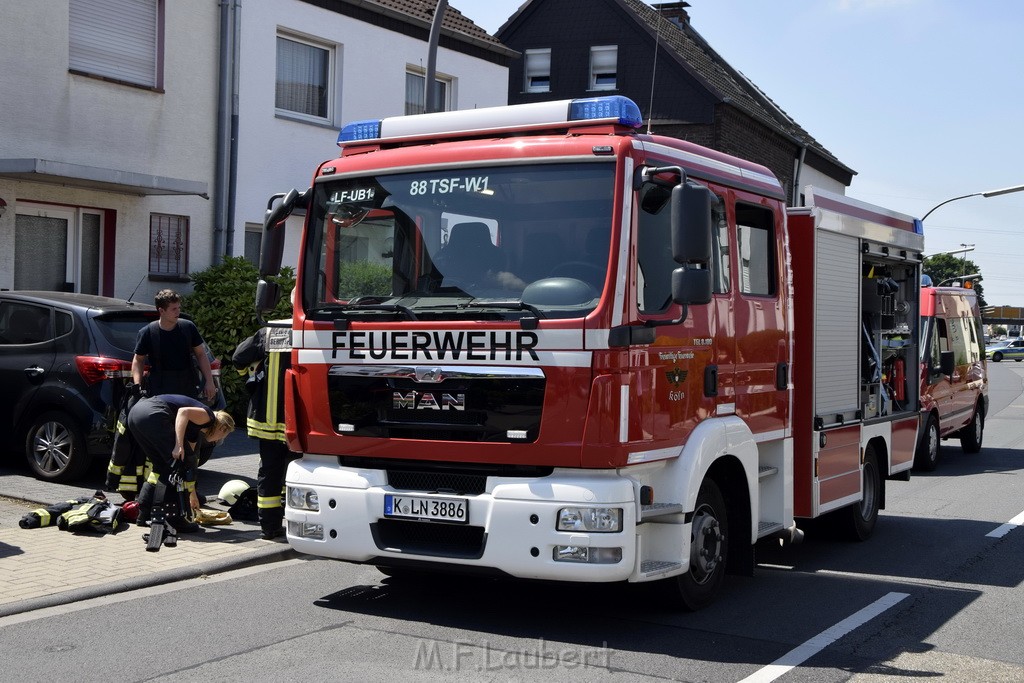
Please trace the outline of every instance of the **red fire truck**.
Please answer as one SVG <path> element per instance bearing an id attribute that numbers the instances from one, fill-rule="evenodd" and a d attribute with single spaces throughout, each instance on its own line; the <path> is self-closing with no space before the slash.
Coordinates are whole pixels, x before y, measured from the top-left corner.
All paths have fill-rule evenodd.
<path id="1" fill-rule="evenodd" d="M 350 124 L 339 133 L 340 157 L 319 166 L 309 191 L 273 197 L 266 216 L 257 309 L 266 312 L 276 303 L 286 219 L 299 206 L 306 210 L 293 298 L 293 363 L 286 380 L 287 437 L 301 457 L 287 470 L 287 540 L 299 552 L 378 566 L 386 573 L 449 570 L 576 582 L 663 581 L 684 606 L 693 610 L 712 602 L 727 572 L 752 573 L 754 543 L 770 537 L 797 539 L 796 518 L 830 514 L 857 540 L 872 533 L 888 479 L 908 477 L 917 438 L 919 325 L 918 296 L 923 239 L 920 223 L 904 215 L 808 187 L 805 207 L 787 209 L 782 186 L 767 168 L 677 139 L 640 134 L 640 109 L 625 97 L 607 97 L 389 118 Z"/>

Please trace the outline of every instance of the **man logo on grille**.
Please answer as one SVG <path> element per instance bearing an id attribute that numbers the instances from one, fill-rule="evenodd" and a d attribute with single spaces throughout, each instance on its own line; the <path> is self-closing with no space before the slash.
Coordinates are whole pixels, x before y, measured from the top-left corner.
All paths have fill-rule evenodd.
<path id="1" fill-rule="evenodd" d="M 464 393 L 453 394 L 444 393 L 440 394 L 440 398 L 432 392 L 424 392 L 410 391 L 408 395 L 396 390 L 393 394 L 392 408 L 396 410 L 438 410 L 445 411 L 449 410 L 464 411 L 466 397 Z"/>

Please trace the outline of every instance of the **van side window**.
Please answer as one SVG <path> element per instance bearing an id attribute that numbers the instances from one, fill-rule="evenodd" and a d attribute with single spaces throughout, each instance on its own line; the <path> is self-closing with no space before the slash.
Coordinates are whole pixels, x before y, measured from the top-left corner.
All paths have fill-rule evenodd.
<path id="1" fill-rule="evenodd" d="M 956 365 L 965 365 L 971 362 L 969 351 L 968 337 L 970 325 L 966 324 L 968 320 L 961 318 L 954 318 L 949 320 L 949 333 L 951 349 L 954 353 L 955 361 Z"/>
<path id="2" fill-rule="evenodd" d="M 775 262 L 776 246 L 773 215 L 771 211 L 762 207 L 742 204 L 736 204 L 736 223 L 738 246 L 740 291 L 745 294 L 769 296 L 775 294 L 777 266 Z"/>
<path id="3" fill-rule="evenodd" d="M 968 356 L 968 362 L 973 363 L 979 362 L 983 356 L 983 350 L 980 341 L 983 337 L 980 331 L 981 329 L 980 321 L 976 318 L 972 318 L 965 319 L 965 324 L 968 330 L 968 340 L 967 344 Z"/>
<path id="4" fill-rule="evenodd" d="M 941 353 L 950 350 L 950 344 L 945 320 L 940 318 L 935 318 L 936 326 L 932 337 L 931 354 L 931 364 L 934 369 L 940 367 Z"/>

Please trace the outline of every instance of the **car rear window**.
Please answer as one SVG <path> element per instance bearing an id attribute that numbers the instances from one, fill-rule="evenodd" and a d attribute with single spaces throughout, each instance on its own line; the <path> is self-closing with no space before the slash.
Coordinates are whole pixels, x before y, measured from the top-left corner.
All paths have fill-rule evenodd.
<path id="1" fill-rule="evenodd" d="M 105 339 L 115 347 L 130 353 L 134 351 L 136 341 L 139 330 L 148 323 L 158 318 L 155 310 L 151 315 L 139 312 L 111 313 L 94 318 L 94 322 Z"/>

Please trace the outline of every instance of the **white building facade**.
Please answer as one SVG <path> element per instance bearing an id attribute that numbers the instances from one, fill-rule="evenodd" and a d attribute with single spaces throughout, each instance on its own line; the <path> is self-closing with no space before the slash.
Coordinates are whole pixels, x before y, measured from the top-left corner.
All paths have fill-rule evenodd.
<path id="1" fill-rule="evenodd" d="M 0 99 L 0 288 L 79 291 L 147 301 L 164 286 L 188 292 L 189 273 L 203 270 L 227 255 L 257 256 L 259 227 L 271 193 L 308 186 L 316 163 L 336 155 L 337 129 L 354 119 L 401 114 L 410 109 L 407 85 L 424 71 L 433 1 L 383 0 L 49 0 L 45 2 L 0 1 L 0 91 L 17 95 Z M 507 64 L 513 54 L 454 10 L 446 20 L 435 62 L 445 109 L 497 106 L 507 102 Z M 295 251 L 288 251 L 285 260 L 294 264 Z"/>

